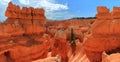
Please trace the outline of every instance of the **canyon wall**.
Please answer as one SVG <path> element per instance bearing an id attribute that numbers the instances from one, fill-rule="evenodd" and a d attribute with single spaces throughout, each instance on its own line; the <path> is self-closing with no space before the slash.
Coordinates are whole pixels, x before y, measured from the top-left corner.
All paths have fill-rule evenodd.
<path id="1" fill-rule="evenodd" d="M 26 34 L 24 35 L 39 34 L 45 32 L 44 23 L 45 25 L 45 19 L 46 19 L 44 15 L 44 9 L 40 8 L 41 9 L 37 8 L 35 9 L 31 7 L 27 8 L 28 7 L 23 7 L 21 10 L 19 6 L 15 5 L 10 2 L 8 5 L 7 9 L 5 13 L 5 15 L 7 18 L 8 19 L 4 22 L 0 24 L 0 37 L 6 37 L 15 36 L 22 35 Z"/>
<path id="2" fill-rule="evenodd" d="M 0 62 L 31 62 L 33 60 L 40 58 L 44 58 L 46 57 L 48 52 L 49 47 L 48 45 L 48 49 L 46 46 L 51 43 L 45 42 L 48 38 L 46 39 L 43 38 L 43 35 L 45 31 L 45 22 L 46 18 L 44 14 L 44 9 L 40 8 L 24 7 L 21 9 L 19 6 L 15 5 L 11 2 L 8 5 L 7 9 L 6 10 L 5 15 L 7 18 L 5 21 L 0 23 Z"/>
<path id="3" fill-rule="evenodd" d="M 120 8 L 118 7 L 114 7 L 112 12 L 108 11 L 110 10 L 105 7 L 98 7 L 97 10 L 98 14 L 96 15 L 97 19 L 93 24 L 91 27 L 91 34 L 90 32 L 89 36 L 85 42 L 84 47 L 86 51 L 86 53 L 91 62 L 101 62 L 102 58 L 102 56 L 101 56 L 103 51 L 104 51 L 108 52 L 118 48 L 120 48 L 120 29 L 118 28 L 120 25 L 120 19 L 119 14 L 120 16 L 120 10 L 119 12 Z"/>
<path id="4" fill-rule="evenodd" d="M 120 8 L 118 7 L 114 7 L 112 13 L 108 8 L 101 6 L 103 7 L 98 7 L 97 10 L 98 13 L 96 15 L 97 19 L 86 19 L 80 20 L 76 19 L 66 20 L 58 22 L 48 22 L 45 27 L 46 19 L 44 13 L 44 9 L 40 8 L 25 7 L 21 8 L 19 6 L 15 5 L 10 2 L 8 5 L 5 15 L 7 18 L 5 22 L 1 23 L 0 24 L 0 62 L 30 62 L 37 59 L 42 59 L 47 57 L 48 52 L 51 52 L 51 54 L 53 57 L 57 55 L 59 55 L 61 58 L 61 62 L 82 61 L 87 60 L 85 61 L 97 62 L 101 62 L 102 60 L 102 53 L 103 51 L 108 52 L 110 52 L 118 48 L 120 48 L 120 29 L 118 28 L 120 24 Z M 70 45 L 67 41 L 69 41 L 70 37 L 70 29 L 72 28 L 74 29 L 75 37 L 75 41 L 79 40 L 77 41 L 80 41 L 76 43 L 75 49 L 71 49 L 74 48 L 74 47 Z M 86 59 L 88 56 L 89 60 L 87 59 Z M 46 26 L 46 31 L 45 29 Z"/>
<path id="5" fill-rule="evenodd" d="M 106 7 L 102 6 L 98 6 L 100 7 L 97 7 L 97 11 L 98 13 L 96 15 L 97 19 L 119 19 L 120 17 L 120 7 L 113 7 L 113 9 L 111 13 L 110 10 Z"/>
<path id="6" fill-rule="evenodd" d="M 22 19 L 35 20 L 40 20 L 44 21 L 45 19 L 44 13 L 44 9 L 40 8 L 36 8 L 28 7 L 29 8 L 25 7 L 21 8 L 19 6 L 15 5 L 14 5 L 11 1 L 8 5 L 5 15 L 6 16 L 9 18 L 18 19 Z"/>

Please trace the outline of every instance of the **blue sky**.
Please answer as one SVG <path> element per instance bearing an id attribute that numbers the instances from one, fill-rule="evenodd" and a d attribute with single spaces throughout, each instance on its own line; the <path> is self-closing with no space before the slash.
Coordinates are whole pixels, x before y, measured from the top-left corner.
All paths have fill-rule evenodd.
<path id="1" fill-rule="evenodd" d="M 45 14 L 48 19 L 59 20 L 67 19 L 75 17 L 94 17 L 96 13 L 96 7 L 99 6 L 104 6 L 108 7 L 111 11 L 114 5 L 115 6 L 120 6 L 120 0 L 0 0 L 0 20 L 5 20 L 6 18 L 4 15 L 8 2 L 12 1 L 13 3 L 22 6 L 20 7 L 26 6 L 24 7 L 29 7 L 31 6 L 35 8 L 44 8 L 46 12 L 45 13 Z"/>

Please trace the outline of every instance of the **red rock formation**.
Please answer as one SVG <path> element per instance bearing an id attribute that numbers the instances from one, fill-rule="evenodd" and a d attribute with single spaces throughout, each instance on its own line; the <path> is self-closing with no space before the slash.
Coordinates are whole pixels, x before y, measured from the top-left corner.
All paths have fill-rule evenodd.
<path id="1" fill-rule="evenodd" d="M 47 56 L 50 46 L 49 45 L 53 42 L 49 43 L 50 40 L 48 39 L 44 39 L 43 37 L 37 36 L 33 35 L 35 36 L 32 35 L 31 37 L 29 36 L 21 36 L 23 37 L 17 36 L 19 37 L 13 37 L 0 39 L 0 58 L 1 56 L 0 60 L 3 62 L 5 62 L 2 60 L 12 58 L 9 60 L 12 60 L 12 62 L 14 61 L 15 62 L 32 62 L 30 61 L 38 59 L 42 59 L 46 57 L 47 57 Z M 7 56 L 5 54 L 6 52 L 9 53 Z M 40 39 L 38 40 L 35 38 L 41 38 L 41 41 Z M 47 40 L 49 41 L 44 41 Z"/>
<path id="2" fill-rule="evenodd" d="M 105 51 L 110 51 L 112 50 L 120 47 L 120 41 L 119 43 L 120 37 L 119 38 L 120 33 L 120 29 L 118 29 L 118 27 L 120 23 L 120 18 L 119 17 L 116 18 L 119 18 L 119 19 L 113 20 L 115 19 L 110 19 L 109 17 L 109 20 L 104 20 L 107 19 L 108 19 L 107 16 L 102 16 L 104 17 L 97 16 L 98 20 L 94 22 L 94 23 L 91 28 L 91 33 L 90 35 L 85 42 L 84 47 L 86 51 L 87 55 L 91 62 L 100 62 L 102 59 L 101 60 L 102 56 L 102 52 Z M 115 14 L 113 15 L 112 16 L 116 15 L 114 16 L 117 17 L 115 16 L 117 15 L 113 12 Z M 99 13 L 101 11 L 98 11 L 98 15 Z M 109 10 L 105 11 L 105 12 L 109 12 L 107 11 Z M 116 12 L 118 11 L 113 10 Z"/>
<path id="3" fill-rule="evenodd" d="M 99 19 L 111 19 L 111 14 L 108 8 L 101 6 L 102 7 L 97 7 L 97 11 L 99 13 L 95 16 Z"/>
<path id="4" fill-rule="evenodd" d="M 39 58 L 43 58 L 47 57 L 47 54 L 50 47 L 45 47 L 47 46 L 49 42 L 44 42 L 41 40 L 36 40 L 36 38 L 42 38 L 43 35 L 45 31 L 45 25 L 44 27 L 45 22 L 44 9 L 35 9 L 31 7 L 27 8 L 25 7 L 24 6 L 21 10 L 19 6 L 12 4 L 12 3 L 11 1 L 8 5 L 7 9 L 5 13 L 6 16 L 8 17 L 6 21 L 2 23 L 0 23 L 0 61 L 3 62 L 7 62 L 5 61 L 9 62 L 10 59 L 11 62 L 15 61 L 13 62 L 31 62 L 31 61 Z M 48 39 L 43 39 L 46 40 Z M 41 48 L 42 47 L 44 48 Z"/>
<path id="5" fill-rule="evenodd" d="M 75 54 L 72 53 L 72 50 L 70 46 L 69 47 L 69 54 L 68 52 L 69 61 L 67 62 L 90 62 L 87 57 L 85 53 L 81 42 L 76 42 L 76 47 Z"/>
<path id="6" fill-rule="evenodd" d="M 102 62 L 109 62 L 107 61 L 114 62 L 120 62 L 119 56 L 120 58 L 120 53 L 114 53 L 109 55 L 104 52 L 102 55 Z"/>
<path id="7" fill-rule="evenodd" d="M 119 48 L 120 48 L 120 41 L 119 43 L 120 38 L 119 37 L 120 33 L 120 29 L 118 29 L 118 27 L 120 24 L 120 19 L 119 10 L 120 10 L 118 7 L 114 7 L 113 12 L 110 13 L 109 11 L 110 10 L 105 7 L 99 7 L 97 8 L 98 14 L 96 15 L 97 19 L 73 19 L 55 22 L 47 22 L 46 27 L 46 32 L 50 34 L 52 36 L 47 35 L 43 35 L 45 32 L 45 21 L 44 10 L 42 9 L 37 8 L 35 9 L 31 7 L 28 8 L 24 7 L 21 10 L 19 6 L 15 5 L 10 2 L 6 11 L 5 15 L 8 17 L 6 21 L 2 23 L 0 23 L 0 62 L 12 61 L 19 62 L 30 62 L 33 60 L 46 58 L 48 53 L 48 51 L 52 52 L 52 56 L 60 55 L 62 62 L 75 61 L 90 61 L 86 58 L 88 57 L 89 58 L 91 62 L 100 62 L 102 57 L 102 52 L 104 51 L 108 52 L 114 49 Z M 82 45 L 76 43 L 75 49 L 73 49 L 70 46 L 67 42 L 70 36 L 70 29 L 73 28 L 74 28 L 75 35 L 75 39 L 84 43 L 83 45 L 84 49 L 80 49 Z M 58 31 L 63 31 L 62 33 Z M 80 50 L 84 50 L 80 52 L 79 53 Z M 85 49 L 86 55 L 84 52 Z M 70 55 L 68 55 L 71 51 Z M 91 25 L 91 23 L 92 24 L 92 28 Z M 55 33 L 59 32 L 58 33 L 58 34 Z M 95 21 L 94 23 L 92 22 Z M 74 51 L 71 50 L 76 50 Z M 83 53 L 84 55 L 81 54 Z"/>
<path id="8" fill-rule="evenodd" d="M 52 55 L 53 57 L 57 55 L 60 55 L 61 57 L 61 62 L 68 62 L 67 52 L 68 54 L 67 46 L 66 42 L 63 42 L 66 40 L 55 39 L 55 40 L 52 50 Z"/>
<path id="9" fill-rule="evenodd" d="M 67 47 L 66 36 L 67 35 L 63 34 L 65 32 L 59 31 L 58 32 L 55 37 L 54 42 L 52 49 L 52 55 L 53 57 L 57 55 L 61 56 L 61 62 L 68 62 L 68 58 L 67 55 L 68 51 Z"/>
<path id="10" fill-rule="evenodd" d="M 39 34 L 44 32 L 45 31 L 44 26 L 45 21 L 44 10 L 42 9 L 35 9 L 31 7 L 27 8 L 25 7 L 24 6 L 21 10 L 19 6 L 12 4 L 12 3 L 11 1 L 8 5 L 7 9 L 5 14 L 8 18 L 5 24 L 4 22 L 3 25 L 1 23 L 1 28 L 2 30 L 3 28 L 3 32 L 1 29 L 1 33 L 0 35 L 3 36 L 9 36 L 14 35 L 12 36 L 27 34 L 27 35 L 30 34 Z"/>
<path id="11" fill-rule="evenodd" d="M 120 17 L 120 7 L 114 7 L 112 13 L 112 17 L 115 19 L 119 19 Z"/>
<path id="12" fill-rule="evenodd" d="M 23 19 L 36 20 L 43 20 L 44 22 L 45 18 L 44 13 L 44 9 L 39 9 L 37 8 L 35 9 L 31 7 L 27 8 L 25 7 L 24 6 L 21 10 L 19 6 L 12 4 L 12 3 L 11 1 L 8 5 L 8 7 L 5 14 L 8 18 L 12 18 L 16 19 L 14 18 L 19 19 Z"/>
<path id="13" fill-rule="evenodd" d="M 5 15 L 9 18 L 19 18 L 20 11 L 20 7 L 16 5 L 12 4 L 12 3 L 11 1 L 8 5 L 7 11 L 6 11 Z"/>
<path id="14" fill-rule="evenodd" d="M 101 6 L 102 7 L 98 7 L 97 10 L 98 14 L 95 16 L 99 19 L 119 19 L 120 17 L 119 13 L 120 15 L 120 7 L 114 7 L 112 12 L 110 12 L 108 8 Z"/>

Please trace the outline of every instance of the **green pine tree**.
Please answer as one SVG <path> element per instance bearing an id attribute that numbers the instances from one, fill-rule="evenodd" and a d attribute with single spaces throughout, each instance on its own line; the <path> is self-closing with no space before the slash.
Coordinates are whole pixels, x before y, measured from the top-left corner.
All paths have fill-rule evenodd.
<path id="1" fill-rule="evenodd" d="M 75 40 L 74 31 L 72 27 L 71 29 L 70 39 L 70 43 L 71 45 L 75 45 Z"/>

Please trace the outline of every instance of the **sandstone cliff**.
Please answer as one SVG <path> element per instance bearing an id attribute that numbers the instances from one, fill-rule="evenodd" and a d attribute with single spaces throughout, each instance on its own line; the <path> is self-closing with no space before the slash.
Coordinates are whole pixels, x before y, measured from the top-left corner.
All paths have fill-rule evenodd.
<path id="1" fill-rule="evenodd" d="M 120 36 L 119 38 L 120 33 L 120 29 L 118 29 L 118 27 L 120 24 L 120 17 L 115 15 L 119 15 L 118 13 L 120 12 L 119 10 L 120 8 L 116 7 L 114 7 L 113 12 L 110 13 L 109 11 L 110 10 L 105 7 L 98 7 L 98 14 L 96 15 L 97 19 L 93 24 L 91 28 L 91 33 L 88 35 L 90 35 L 85 42 L 84 47 L 86 51 L 87 55 L 91 62 L 100 62 L 102 59 L 101 60 L 102 56 L 101 56 L 103 51 L 104 51 L 108 52 L 117 48 L 120 48 L 120 44 L 119 40 L 120 42 Z"/>
<path id="2" fill-rule="evenodd" d="M 24 6 L 21 10 L 19 6 L 15 5 L 14 5 L 11 1 L 8 5 L 7 9 L 5 13 L 5 15 L 7 18 L 5 22 L 1 23 L 0 24 L 0 61 L 3 62 L 31 62 L 31 61 L 36 59 L 39 58 L 44 58 L 46 57 L 48 52 L 49 46 L 47 48 L 46 45 L 50 44 L 47 42 L 42 42 L 44 41 L 48 39 L 49 38 L 45 39 L 44 40 L 43 35 L 45 31 L 45 19 L 46 19 L 44 15 L 44 9 L 40 8 L 36 8 L 28 7 L 30 8 L 25 7 Z M 40 47 L 44 47 L 45 48 L 43 48 Z M 41 49 L 40 49 L 38 48 L 42 48 Z M 42 37 L 42 41 L 41 39 Z"/>
<path id="3" fill-rule="evenodd" d="M 45 19 L 46 19 L 44 15 L 44 10 L 40 8 L 41 9 L 37 8 L 35 9 L 31 7 L 27 8 L 25 7 L 24 6 L 21 10 L 19 6 L 12 4 L 12 3 L 11 1 L 8 5 L 7 9 L 5 13 L 6 17 L 8 17 L 6 21 L 5 22 L 0 24 L 0 37 L 5 37 L 16 36 L 26 34 L 28 35 L 33 34 L 39 34 L 44 32 L 46 30 L 44 29 Z"/>
<path id="4" fill-rule="evenodd" d="M 38 8 L 26 7 L 20 8 L 19 6 L 15 5 L 10 2 L 5 13 L 6 17 L 8 17 L 4 23 L 0 22 L 0 62 L 30 62 L 39 59 L 45 59 L 41 61 L 51 60 L 58 61 L 58 60 L 59 59 L 54 56 L 59 55 L 61 60 L 61 62 L 91 62 L 98 62 L 102 61 L 102 52 L 104 51 L 108 53 L 114 52 L 115 51 L 120 52 L 120 51 L 117 50 L 120 49 L 120 29 L 118 29 L 118 28 L 120 24 L 120 14 L 119 16 L 120 10 L 119 12 L 120 8 L 118 7 L 114 7 L 112 12 L 110 12 L 108 8 L 101 6 L 103 7 L 98 7 L 97 10 L 98 13 L 96 15 L 97 19 L 74 19 L 59 21 L 55 22 L 57 21 L 50 22 L 52 21 L 46 23 L 46 19 L 44 13 L 44 9 Z M 70 40 L 70 29 L 73 28 L 75 37 L 76 45 L 72 46 L 71 45 L 69 42 Z M 46 58 L 49 52 L 51 52 L 51 57 Z"/>

